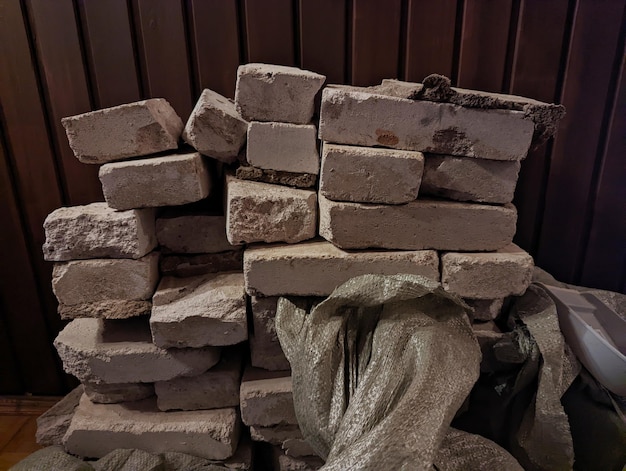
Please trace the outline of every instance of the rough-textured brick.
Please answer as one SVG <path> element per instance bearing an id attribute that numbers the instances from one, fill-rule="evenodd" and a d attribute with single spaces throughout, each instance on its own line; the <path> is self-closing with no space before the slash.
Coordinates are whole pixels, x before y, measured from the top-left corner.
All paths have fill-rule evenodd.
<path id="1" fill-rule="evenodd" d="M 289 188 L 281 186 L 237 179 L 233 177 L 227 177 L 227 237 L 231 244 L 236 244 L 259 242 L 282 242 L 295 243 L 312 238 L 316 235 L 317 217 L 317 197 L 315 191 Z"/>
<path id="2" fill-rule="evenodd" d="M 240 403 L 242 418 L 245 425 L 271 426 L 281 424 L 297 424 L 293 402 L 291 375 L 287 372 L 271 372 L 254 368 L 247 368 L 242 379 L 240 391 Z"/>
<path id="3" fill-rule="evenodd" d="M 417 198 L 424 166 L 424 158 L 422 153 L 398 150 L 339 145 L 323 143 L 322 164 L 320 179 L 320 191 L 326 198 L 337 201 L 392 204 L 406 203 Z"/>
<path id="4" fill-rule="evenodd" d="M 62 261 L 95 258 L 140 258 L 152 250 L 157 244 L 154 221 L 154 209 L 116 211 L 108 207 L 106 203 L 93 203 L 88 205 L 60 208 L 49 214 L 44 222 L 46 240 L 43 246 L 44 258 L 49 261 Z"/>
<path id="5" fill-rule="evenodd" d="M 152 383 L 114 383 L 110 384 L 104 383 L 97 384 L 88 382 L 84 384 L 84 393 L 92 402 L 97 403 L 112 404 L 114 403 L 129 402 L 145 399 L 155 395 L 154 386 Z"/>
<path id="6" fill-rule="evenodd" d="M 495 252 L 485 253 L 446 253 L 441 256 L 442 274 L 442 284 L 445 289 L 466 298 L 477 299 L 488 299 L 503 298 L 510 295 L 522 295 L 528 287 L 531 281 L 534 266 L 532 257 L 513 243 Z"/>
<path id="7" fill-rule="evenodd" d="M 186 453 L 205 458 L 220 460 L 228 458 L 234 454 L 239 439 L 240 427 L 239 418 L 235 408 L 231 408 L 202 411 L 190 411 L 162 412 L 157 409 L 155 398 L 123 404 L 95 404 L 83 395 L 64 440 L 66 449 L 71 453 L 81 456 L 99 458 L 118 448 L 138 448 L 152 453 L 173 452 Z"/>
<path id="8" fill-rule="evenodd" d="M 242 116 L 249 121 L 270 121 L 303 124 L 309 123 L 313 117 L 315 96 L 322 86 L 325 80 L 325 76 L 293 67 L 255 63 L 251 63 L 238 67 L 235 100 L 237 108 Z"/>
<path id="9" fill-rule="evenodd" d="M 300 427 L 296 424 L 283 424 L 281 425 L 276 425 L 267 427 L 252 425 L 250 427 L 250 434 L 253 441 L 257 441 L 266 442 L 278 446 L 282 446 L 283 442 L 290 439 L 303 439 Z"/>
<path id="10" fill-rule="evenodd" d="M 66 131 L 70 146 L 78 159 L 84 163 L 98 164 L 175 149 L 178 147 L 178 142 L 183 126 L 181 119 L 165 99 L 155 98 L 63 118 L 62 123 Z"/>
<path id="11" fill-rule="evenodd" d="M 334 202 L 320 195 L 319 199 L 320 221 L 320 235 L 339 247 L 346 249 L 378 248 L 412 250 L 428 249 L 447 250 L 481 251 L 496 250 L 511 243 L 516 227 L 517 213 L 512 205 L 498 206 L 447 201 L 420 199 L 404 205 L 380 205 L 340 202 Z"/>
<path id="12" fill-rule="evenodd" d="M 439 280 L 439 259 L 436 251 L 368 251 L 346 252 L 325 241 L 318 240 L 295 245 L 252 246 L 244 252 L 244 272 L 246 283 L 246 290 L 250 295 L 275 296 L 283 295 L 306 296 L 327 296 L 337 287 L 351 278 L 365 274 L 390 274 L 404 273 L 421 275 L 433 280 Z"/>
<path id="13" fill-rule="evenodd" d="M 241 118 L 235 107 L 234 102 L 209 89 L 205 89 L 202 93 L 191 114 L 185 126 L 182 136 L 184 140 L 202 154 L 216 159 L 226 163 L 233 163 L 237 158 L 238 154 L 246 139 L 247 122 Z"/>
<path id="14" fill-rule="evenodd" d="M 156 218 L 156 232 L 158 241 L 163 251 L 179 254 L 194 254 L 215 253 L 235 250 L 239 247 L 229 244 L 226 235 L 226 217 L 206 214 L 181 214 Z"/>
<path id="15" fill-rule="evenodd" d="M 512 202 L 520 168 L 520 161 L 499 161 L 448 156 L 438 156 L 430 153 L 426 158 L 420 194 L 439 196 L 461 201 L 469 201 L 504 204 Z"/>
<path id="16" fill-rule="evenodd" d="M 521 160 L 526 156 L 534 131 L 534 123 L 520 111 L 498 110 L 485 110 L 462 107 L 454 104 L 419 101 L 372 93 L 365 88 L 334 86 L 323 89 L 319 135 L 323 141 L 350 145 L 373 146 L 380 145 L 393 148 L 496 160 Z"/>
<path id="17" fill-rule="evenodd" d="M 214 409 L 239 406 L 239 389 L 241 376 L 242 358 L 241 353 L 236 351 L 224 351 L 219 363 L 208 371 L 197 376 L 178 378 L 168 381 L 156 382 L 154 386 L 156 391 L 158 408 L 163 411 L 172 410 L 191 410 Z"/>
<path id="18" fill-rule="evenodd" d="M 290 365 L 282 350 L 276 333 L 274 321 L 276 313 L 278 297 L 266 297 L 264 298 L 253 296 L 251 300 L 251 308 L 252 314 L 254 335 L 250 335 L 250 343 L 251 365 L 255 367 L 274 371 L 290 369 Z"/>
<path id="19" fill-rule="evenodd" d="M 134 304 L 125 301 L 145 301 L 151 298 L 159 279 L 158 267 L 159 253 L 153 252 L 137 260 L 129 259 L 102 259 L 80 260 L 56 263 L 53 270 L 52 288 L 60 304 L 60 311 L 62 315 L 75 314 L 70 317 L 79 317 L 82 309 L 85 317 L 121 318 L 141 314 L 143 309 L 133 309 Z M 125 305 L 130 308 L 126 314 L 119 309 Z"/>
<path id="20" fill-rule="evenodd" d="M 75 376 L 83 382 L 102 383 L 130 383 L 164 381 L 180 376 L 192 376 L 202 373 L 216 364 L 220 355 L 219 348 L 207 347 L 200 349 L 175 349 L 165 350 L 152 344 L 148 322 L 141 318 L 118 320 L 86 319 L 74 319 L 60 333 L 54 342 L 66 372 Z"/>
<path id="21" fill-rule="evenodd" d="M 70 424 L 76 408 L 83 394 L 83 386 L 79 385 L 62 399 L 49 409 L 43 414 L 37 418 L 36 442 L 42 446 L 62 445 L 63 438 Z"/>
<path id="22" fill-rule="evenodd" d="M 207 345 L 220 346 L 237 344 L 247 339 L 246 299 L 243 273 L 219 273 L 187 278 L 164 277 L 161 281 L 153 297 L 153 307 L 150 319 L 153 343 L 162 348 L 202 347 Z"/>
<path id="23" fill-rule="evenodd" d="M 258 168 L 299 173 L 319 174 L 320 159 L 317 148 L 316 127 L 312 125 L 300 125 L 288 123 L 267 122 L 250 122 L 248 129 L 247 160 L 249 164 Z"/>
<path id="24" fill-rule="evenodd" d="M 498 299 L 463 299 L 474 310 L 472 317 L 474 321 L 491 321 L 496 319 L 500 314 L 504 301 L 503 297 Z"/>
<path id="25" fill-rule="evenodd" d="M 136 208 L 182 205 L 200 200 L 208 196 L 210 189 L 210 178 L 207 163 L 199 153 L 174 155 L 106 164 L 100 168 L 99 175 L 105 199 L 110 207 L 120 210 Z"/>

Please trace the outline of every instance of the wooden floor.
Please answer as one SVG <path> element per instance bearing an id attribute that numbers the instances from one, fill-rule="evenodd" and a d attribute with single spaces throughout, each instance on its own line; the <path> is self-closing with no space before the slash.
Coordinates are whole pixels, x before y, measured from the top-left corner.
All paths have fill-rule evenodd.
<path id="1" fill-rule="evenodd" d="M 0 397 L 0 471 L 5 471 L 18 462 L 33 452 L 41 448 L 35 441 L 36 425 L 37 417 L 54 405 L 61 398 L 5 397 Z"/>

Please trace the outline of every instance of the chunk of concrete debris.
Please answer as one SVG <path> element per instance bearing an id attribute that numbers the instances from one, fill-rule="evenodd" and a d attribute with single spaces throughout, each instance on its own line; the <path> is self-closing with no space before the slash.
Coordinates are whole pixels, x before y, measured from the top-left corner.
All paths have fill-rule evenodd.
<path id="1" fill-rule="evenodd" d="M 153 307 L 150 319 L 153 343 L 161 348 L 175 348 L 189 347 L 196 348 L 208 345 L 216 346 L 233 345 L 247 340 L 246 297 L 244 287 L 244 278 L 242 273 L 219 273 L 187 278 L 164 277 L 161 281 L 153 297 Z"/>
<path id="2" fill-rule="evenodd" d="M 60 333 L 54 342 L 66 372 L 75 376 L 83 382 L 99 383 L 130 383 L 164 381 L 180 376 L 193 376 L 204 372 L 219 362 L 220 350 L 209 346 L 201 349 L 162 349 L 152 343 L 147 319 L 138 318 L 119 320 L 107 320 L 86 318 L 73 320 Z"/>
<path id="3" fill-rule="evenodd" d="M 123 319 L 140 316 L 149 315 L 152 308 L 152 303 L 148 300 L 127 300 L 111 299 L 106 300 L 69 305 L 63 304 L 58 304 L 58 312 L 62 320 L 67 320 L 81 318 Z"/>
<path id="4" fill-rule="evenodd" d="M 326 76 L 292 67 L 254 63 L 242 65 L 238 68 L 235 97 L 236 106 L 243 118 L 249 121 L 267 121 L 306 124 L 311 121 L 314 111 L 314 99 L 326 79 Z"/>
<path id="5" fill-rule="evenodd" d="M 465 298 L 464 300 L 473 310 L 473 321 L 491 321 L 496 319 L 500 315 L 504 302 L 504 298 L 492 299 L 471 299 Z"/>
<path id="6" fill-rule="evenodd" d="M 320 158 L 317 148 L 316 129 L 315 125 L 300 125 L 288 123 L 268 122 L 251 122 L 248 128 L 247 161 L 251 165 L 259 168 L 297 173 L 319 174 Z"/>
<path id="7" fill-rule="evenodd" d="M 238 250 L 209 254 L 183 255 L 161 255 L 160 264 L 161 275 L 165 276 L 188 277 L 212 273 L 234 271 L 243 271 L 243 249 Z"/>
<path id="8" fill-rule="evenodd" d="M 317 224 L 317 196 L 315 191 L 289 188 L 280 186 L 237 179 L 228 175 L 226 180 L 227 188 L 227 236 L 230 243 L 234 245 L 257 242 L 282 242 L 295 243 L 315 237 Z"/>
<path id="9" fill-rule="evenodd" d="M 142 310 L 134 310 L 131 303 L 129 313 L 120 312 L 121 305 L 114 301 L 145 301 L 151 298 L 159 279 L 158 267 L 159 253 L 153 252 L 137 260 L 129 259 L 102 259 L 80 260 L 55 263 L 53 271 L 52 284 L 53 291 L 60 304 L 60 312 L 64 315 L 72 314 L 72 317 L 80 317 L 82 308 L 85 312 L 85 317 L 92 317 L 94 313 L 99 317 L 107 318 L 111 315 L 118 318 L 141 314 Z M 113 309 L 108 313 L 108 307 Z"/>
<path id="10" fill-rule="evenodd" d="M 156 397 L 124 404 L 93 404 L 87 397 L 83 396 L 64 439 L 66 449 L 71 453 L 85 457 L 99 458 L 118 448 L 137 448 L 153 453 L 172 452 L 187 453 L 204 458 L 222 460 L 229 458 L 235 453 L 240 433 L 239 417 L 235 408 L 218 409 L 202 411 L 182 411 L 163 413 L 156 408 Z"/>
<path id="11" fill-rule="evenodd" d="M 46 240 L 43 246 L 44 259 L 50 261 L 61 261 L 96 258 L 141 258 L 157 246 L 157 241 L 155 233 L 154 210 L 150 209 L 122 211 L 115 211 L 104 203 L 93 203 L 89 205 L 59 208 L 48 215 L 44 222 Z"/>
<path id="12" fill-rule="evenodd" d="M 163 411 L 174 410 L 194 410 L 215 409 L 239 406 L 239 390 L 242 366 L 242 357 L 241 352 L 231 350 L 222 352 L 222 357 L 219 363 L 208 371 L 197 376 L 180 378 L 161 382 L 156 382 L 154 386 L 156 391 L 158 408 Z"/>
<path id="13" fill-rule="evenodd" d="M 237 112 L 234 102 L 211 90 L 204 89 L 185 126 L 182 136 L 184 140 L 202 154 L 226 163 L 231 163 L 237 160 L 238 154 L 246 139 L 247 123 Z"/>
<path id="14" fill-rule="evenodd" d="M 520 161 L 499 161 L 448 156 L 440 156 L 429 154 L 426 158 L 420 194 L 439 196 L 455 200 L 503 204 L 510 203 L 513 199 L 515 188 L 517 183 L 520 166 Z"/>
<path id="15" fill-rule="evenodd" d="M 107 404 L 136 401 L 151 397 L 155 395 L 154 386 L 152 383 L 117 383 L 109 384 L 103 383 L 99 384 L 86 382 L 84 385 L 84 392 L 89 399 L 93 402 Z"/>
<path id="16" fill-rule="evenodd" d="M 161 98 L 154 98 L 64 118 L 61 120 L 66 132 L 70 146 L 78 160 L 84 163 L 99 164 L 176 149 L 183 126 L 182 121 L 168 102 Z"/>
<path id="17" fill-rule="evenodd" d="M 254 335 L 250 335 L 250 342 L 251 365 L 255 367 L 273 371 L 290 369 L 290 365 L 281 348 L 275 328 L 275 318 L 277 307 L 278 297 L 266 297 L 264 298 L 253 296 L 251 300 L 251 308 L 252 314 Z"/>
<path id="18" fill-rule="evenodd" d="M 392 204 L 407 203 L 417 198 L 424 167 L 424 155 L 419 152 L 352 146 L 338 145 L 324 142 L 322 154 L 322 164 L 320 182 L 320 191 L 326 198 L 337 201 Z"/>
<path id="19" fill-rule="evenodd" d="M 432 249 L 441 250 L 487 251 L 500 249 L 511 243 L 516 229 L 517 212 L 512 205 L 498 206 L 437 200 L 419 199 L 404 205 L 381 205 L 341 202 L 335 202 L 319 195 L 320 219 L 320 235 L 337 246 L 346 249 L 380 248 L 410 250 Z"/>
<path id="20" fill-rule="evenodd" d="M 526 155 L 532 140 L 535 124 L 520 111 L 472 109 L 452 104 L 418 101 L 373 93 L 365 88 L 338 86 L 324 88 L 322 96 L 319 136 L 321 140 L 342 144 L 365 146 L 383 146 L 393 148 L 496 160 L 522 160 Z"/>
<path id="21" fill-rule="evenodd" d="M 230 244 L 226 236 L 226 220 L 225 216 L 205 214 L 182 214 L 156 218 L 156 232 L 158 241 L 163 251 L 179 254 L 194 254 L 217 253 L 235 250 L 239 248 Z"/>
<path id="22" fill-rule="evenodd" d="M 306 296 L 328 296 L 337 287 L 355 276 L 366 274 L 390 274 L 405 273 L 424 276 L 429 279 L 439 281 L 439 259 L 437 253 L 431 250 L 419 251 L 369 251 L 347 252 L 326 241 L 317 240 L 296 245 L 278 245 L 266 246 L 260 245 L 247 248 L 244 253 L 244 272 L 247 292 L 252 296 L 276 296 L 283 295 Z"/>
<path id="23" fill-rule="evenodd" d="M 534 265 L 532 257 L 513 243 L 501 249 L 488 253 L 457 253 L 453 252 L 442 254 L 441 258 L 442 272 L 442 285 L 447 290 L 465 298 L 476 299 L 488 299 L 503 298 L 510 295 L 522 295 L 528 287 L 531 281 Z"/>
<path id="24" fill-rule="evenodd" d="M 245 370 L 240 389 L 240 404 L 243 424 L 267 427 L 282 424 L 289 424 L 296 425 L 297 421 L 293 404 L 292 383 L 289 372 L 271 372 L 250 367 Z"/>
<path id="25" fill-rule="evenodd" d="M 565 107 L 561 105 L 545 103 L 529 98 L 519 96 L 451 87 L 451 82 L 447 77 L 436 74 L 432 74 L 423 80 L 423 84 L 419 83 L 404 82 L 393 79 L 383 79 L 380 86 L 373 87 L 377 93 L 387 94 L 403 98 L 433 101 L 443 101 L 471 108 L 494 109 L 503 109 L 523 111 L 528 118 L 534 122 L 535 128 L 535 134 L 533 138 L 533 146 L 538 146 L 556 133 L 559 121 L 565 116 Z"/>
<path id="26" fill-rule="evenodd" d="M 99 178 L 101 182 L 105 199 L 108 205 L 114 209 L 121 210 L 137 208 L 181 205 L 198 201 L 208 196 L 211 183 L 207 163 L 199 153 L 190 153 L 106 164 L 99 169 Z"/>
<path id="27" fill-rule="evenodd" d="M 83 394 L 83 386 L 79 385 L 62 399 L 49 409 L 43 414 L 37 418 L 36 442 L 42 446 L 62 445 L 62 440 L 69 426 L 75 410 Z"/>
<path id="28" fill-rule="evenodd" d="M 236 169 L 236 178 L 244 180 L 249 180 L 267 183 L 288 186 L 298 188 L 311 188 L 315 186 L 317 181 L 317 174 L 296 173 L 273 170 L 259 168 L 248 165 L 242 165 Z"/>

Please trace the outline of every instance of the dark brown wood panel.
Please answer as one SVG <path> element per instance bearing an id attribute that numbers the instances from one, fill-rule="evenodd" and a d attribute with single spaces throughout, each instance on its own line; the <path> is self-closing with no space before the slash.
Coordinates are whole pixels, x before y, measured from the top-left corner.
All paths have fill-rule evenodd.
<path id="1" fill-rule="evenodd" d="M 550 103 L 556 101 L 560 69 L 560 57 L 565 37 L 568 3 L 561 0 L 523 0 L 520 5 L 509 93 L 533 98 Z M 537 149 L 530 151 L 527 157 L 522 163 L 514 203 L 518 211 L 518 228 L 515 239 L 516 243 L 531 253 L 535 253 L 540 224 L 550 150 L 550 145 L 546 144 Z"/>
<path id="2" fill-rule="evenodd" d="M 536 263 L 564 282 L 575 282 L 576 272 L 584 254 L 585 246 L 585 226 L 590 222 L 589 201 L 597 155 L 600 143 L 601 129 L 607 101 L 608 88 L 616 55 L 616 47 L 624 12 L 624 2 L 580 0 L 575 14 L 572 39 L 563 90 L 562 102 L 569 112 L 561 124 L 554 146 L 546 192 L 545 209 Z"/>
<path id="3" fill-rule="evenodd" d="M 245 0 L 244 5 L 247 45 L 247 61 L 291 66 L 296 65 L 295 50 L 295 43 L 294 12 L 292 0 Z"/>
<path id="4" fill-rule="evenodd" d="M 202 89 L 208 88 L 233 99 L 235 90 L 236 72 L 240 61 L 237 0 L 190 0 L 189 5 L 189 18 L 191 29 L 193 59 L 195 63 L 196 81 L 198 88 L 194 93 L 198 96 Z"/>
<path id="5" fill-rule="evenodd" d="M 588 244 L 580 281 L 581 285 L 619 291 L 620 283 L 626 268 L 626 104 L 626 75 L 623 51 L 620 53 L 622 60 L 615 103 L 608 131 L 608 137 L 598 183 Z"/>
<path id="6" fill-rule="evenodd" d="M 39 314 L 45 322 L 49 340 L 53 339 L 61 324 L 56 312 L 56 301 L 50 288 L 51 264 L 44 262 L 41 249 L 44 240 L 43 221 L 50 212 L 63 204 L 53 150 L 49 137 L 44 108 L 40 95 L 22 10 L 18 0 L 0 3 L 0 71 L 0 99 L 2 110 L 4 141 L 7 151 L 7 168 L 11 170 L 12 185 L 15 189 L 18 207 L 24 226 L 24 232 L 19 232 L 30 253 L 32 264 L 22 263 L 13 268 L 22 276 L 35 277 L 40 291 L 31 293 L 43 308 Z M 8 318 L 16 315 L 14 311 L 6 309 Z M 9 298 L 12 293 L 8 292 L 3 295 Z"/>
<path id="7" fill-rule="evenodd" d="M 94 107 L 99 109 L 140 100 L 140 90 L 135 61 L 128 6 L 126 0 L 109 0 L 105 2 L 98 0 L 81 0 L 78 4 L 80 11 L 83 37 L 89 66 L 90 76 L 93 91 Z"/>
<path id="8" fill-rule="evenodd" d="M 461 87 L 477 89 L 496 92 L 500 92 L 504 83 L 506 59 L 512 4 L 512 0 L 465 0 L 462 28 L 462 38 L 460 48 L 457 84 Z"/>
<path id="9" fill-rule="evenodd" d="M 451 77 L 453 72 L 455 31 L 456 25 L 458 0 L 440 0 L 436 2 L 425 0 L 408 0 L 405 69 L 405 80 L 420 82 L 428 75 L 436 73 Z"/>
<path id="10" fill-rule="evenodd" d="M 21 394 L 24 389 L 20 378 L 17 361 L 13 350 L 13 346 L 6 321 L 8 313 L 4 310 L 2 296 L 0 292 L 0 395 L 10 395 Z"/>
<path id="11" fill-rule="evenodd" d="M 402 3 L 401 0 L 390 0 L 383 2 L 372 0 L 353 0 L 351 77 L 353 85 L 366 86 L 379 84 L 383 78 L 398 78 Z"/>
<path id="12" fill-rule="evenodd" d="M 140 60 L 144 85 L 144 93 L 151 98 L 166 98 L 185 122 L 191 111 L 193 102 L 183 6 L 182 2 L 167 0 L 133 0 L 134 14 L 137 31 Z"/>
<path id="13" fill-rule="evenodd" d="M 0 256 L 3 260 L 0 264 L 0 311 L 5 314 L 4 323 L 8 329 L 15 355 L 14 359 L 20 372 L 24 392 L 35 394 L 61 394 L 64 388 L 58 364 L 45 319 L 46 311 L 40 301 L 39 292 L 26 242 L 26 237 L 20 218 L 20 209 L 15 196 L 15 189 L 12 182 L 11 168 L 0 141 L 0 219 L 2 226 L 0 233 Z M 9 360 L 0 357 L 0 363 Z M 0 389 L 5 389 L 4 383 Z"/>
<path id="14" fill-rule="evenodd" d="M 346 83 L 346 13 L 347 5 L 345 0 L 299 0 L 300 50 L 301 66 L 306 69 L 326 75 L 328 83 Z"/>
<path id="15" fill-rule="evenodd" d="M 63 181 L 68 204 L 73 205 L 83 204 L 103 200 L 100 184 L 97 175 L 97 167 L 80 163 L 75 157 L 69 146 L 65 132 L 61 124 L 61 118 L 92 110 L 82 55 L 73 2 L 69 0 L 60 0 L 53 2 L 46 0 L 27 0 L 30 23 L 36 43 L 36 53 L 41 67 L 40 72 L 45 85 L 47 109 L 52 131 L 52 136 L 63 173 Z"/>

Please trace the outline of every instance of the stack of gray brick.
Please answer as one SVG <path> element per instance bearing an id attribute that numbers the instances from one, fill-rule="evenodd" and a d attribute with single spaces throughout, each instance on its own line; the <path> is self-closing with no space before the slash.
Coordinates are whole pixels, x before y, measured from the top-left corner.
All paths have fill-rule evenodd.
<path id="1" fill-rule="evenodd" d="M 302 437 L 293 405 L 290 366 L 279 343 L 274 324 L 278 299 L 283 295 L 311 305 L 356 275 L 409 273 L 440 282 L 445 289 L 463 298 L 471 309 L 477 337 L 485 350 L 508 341 L 494 324 L 507 297 L 523 294 L 529 284 L 534 260 L 512 242 L 518 214 L 511 203 L 520 166 L 533 139 L 534 125 L 523 112 L 509 109 L 478 109 L 451 103 L 406 97 L 422 85 L 385 81 L 381 86 L 366 88 L 332 85 L 322 91 L 318 127 L 315 101 L 326 77 L 291 67 L 249 63 L 238 69 L 235 101 L 205 89 L 185 125 L 164 99 L 152 99 L 63 119 L 71 147 L 80 162 L 101 165 L 99 173 L 106 202 L 58 209 L 45 220 L 44 258 L 54 262 L 53 285 L 62 318 L 72 320 L 54 342 L 66 370 L 81 380 L 83 397 L 73 402 L 74 414 L 53 415 L 41 429 L 41 442 L 60 443 L 77 455 L 98 457 L 117 447 L 136 447 L 155 452 L 170 451 L 186 452 L 221 461 L 231 469 L 252 469 L 252 443 L 267 443 L 276 469 L 318 469 L 323 463 Z"/>

